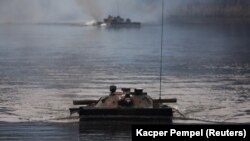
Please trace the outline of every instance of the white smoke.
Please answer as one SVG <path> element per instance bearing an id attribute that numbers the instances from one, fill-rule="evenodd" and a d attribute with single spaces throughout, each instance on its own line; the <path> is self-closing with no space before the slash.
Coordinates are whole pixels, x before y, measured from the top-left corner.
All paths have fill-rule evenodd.
<path id="1" fill-rule="evenodd" d="M 77 6 L 75 2 L 73 2 L 70 0 L 1 0 L 0 3 L 0 23 L 25 22 L 40 22 L 65 21 L 80 18 L 81 13 L 78 6 Z"/>

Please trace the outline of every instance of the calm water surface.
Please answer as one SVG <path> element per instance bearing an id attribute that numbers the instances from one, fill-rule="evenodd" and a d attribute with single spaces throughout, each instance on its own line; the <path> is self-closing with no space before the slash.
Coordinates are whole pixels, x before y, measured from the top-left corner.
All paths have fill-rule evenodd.
<path id="1" fill-rule="evenodd" d="M 76 121 L 69 118 L 68 108 L 73 106 L 71 100 L 89 98 L 98 99 L 101 95 L 109 94 L 108 86 L 114 84 L 120 87 L 144 88 L 152 97 L 158 97 L 159 91 L 160 26 L 143 26 L 139 28 L 121 29 L 111 29 L 91 27 L 48 25 L 0 25 L 0 140 L 94 140 L 127 140 L 131 133 L 126 130 L 116 130 L 116 126 L 107 125 L 98 129 L 94 128 L 80 130 Z M 248 25 L 238 24 L 167 24 L 164 28 L 163 69 L 163 97 L 177 97 L 178 103 L 172 105 L 188 117 L 218 121 L 245 123 L 250 121 L 250 109 L 249 105 L 250 95 L 250 29 Z M 104 131 L 101 129 L 109 129 Z"/>

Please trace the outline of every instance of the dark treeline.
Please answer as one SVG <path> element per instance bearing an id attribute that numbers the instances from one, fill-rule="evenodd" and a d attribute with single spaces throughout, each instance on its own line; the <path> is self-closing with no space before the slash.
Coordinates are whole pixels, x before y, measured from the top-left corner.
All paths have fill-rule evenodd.
<path id="1" fill-rule="evenodd" d="M 193 16 L 212 17 L 235 17 L 246 18 L 250 17 L 250 1 L 248 0 L 191 0 L 193 1 L 180 2 L 176 8 L 175 10 L 170 13 L 169 14 L 173 16 Z"/>

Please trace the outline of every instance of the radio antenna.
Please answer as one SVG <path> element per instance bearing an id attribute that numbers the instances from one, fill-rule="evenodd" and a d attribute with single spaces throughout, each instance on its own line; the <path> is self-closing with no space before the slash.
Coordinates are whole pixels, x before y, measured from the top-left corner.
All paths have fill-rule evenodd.
<path id="1" fill-rule="evenodd" d="M 161 20 L 162 18 L 161 23 L 161 42 L 160 57 L 160 79 L 159 94 L 159 100 L 161 100 L 162 88 L 162 67 L 163 63 L 162 65 L 163 61 L 163 58 L 162 60 L 163 54 L 163 35 L 164 31 L 163 33 L 164 27 L 163 29 L 164 21 L 164 0 L 162 0 L 162 15 Z"/>
<path id="2" fill-rule="evenodd" d="M 117 13 L 118 15 L 116 16 L 120 16 L 120 9 L 119 4 L 119 0 L 116 0 L 117 9 Z"/>

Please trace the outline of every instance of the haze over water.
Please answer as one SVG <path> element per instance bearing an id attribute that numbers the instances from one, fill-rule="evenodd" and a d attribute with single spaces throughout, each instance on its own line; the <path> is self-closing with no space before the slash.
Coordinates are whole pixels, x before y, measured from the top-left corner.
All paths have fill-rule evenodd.
<path id="1" fill-rule="evenodd" d="M 160 39 L 161 26 L 157 25 L 152 26 L 147 24 L 139 28 L 101 28 L 89 26 L 78 26 L 50 24 L 0 24 L 0 140 L 98 140 L 103 140 L 103 136 L 107 140 L 127 140 L 130 135 L 125 126 L 119 133 L 116 126 L 104 125 L 99 128 L 93 127 L 80 133 L 78 128 L 77 120 L 70 119 L 68 108 L 73 107 L 72 99 L 96 99 L 109 93 L 109 86 L 114 84 L 120 87 L 144 88 L 151 96 L 157 98 L 159 93 Z M 195 23 L 168 22 L 164 26 L 162 91 L 163 97 L 170 98 L 174 97 L 178 99 L 177 104 L 171 104 L 188 117 L 218 121 L 242 123 L 250 123 L 250 113 L 249 107 L 250 77 L 250 29 L 248 24 L 239 23 L 235 24 L 223 23 Z M 195 123 L 199 121 L 191 121 Z M 102 129 L 110 129 L 105 131 Z"/>

